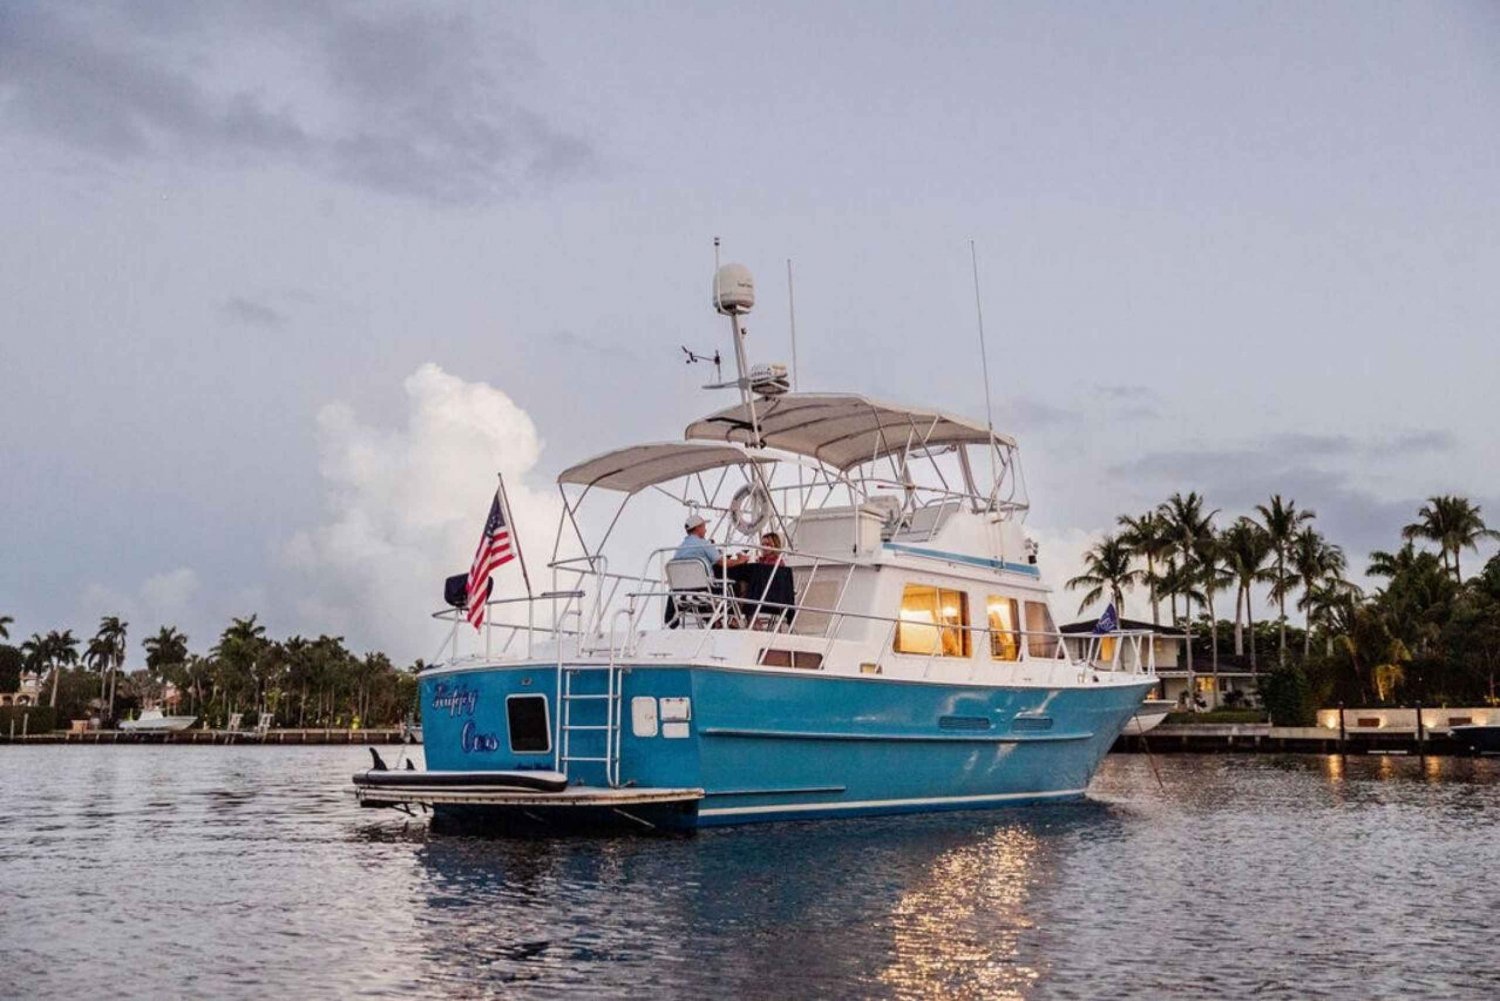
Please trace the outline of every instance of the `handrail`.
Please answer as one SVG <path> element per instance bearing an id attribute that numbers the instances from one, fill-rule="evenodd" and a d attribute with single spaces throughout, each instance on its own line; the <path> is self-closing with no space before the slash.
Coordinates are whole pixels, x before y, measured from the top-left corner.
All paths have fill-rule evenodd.
<path id="1" fill-rule="evenodd" d="M 791 634 L 822 637 L 822 655 L 825 661 L 844 638 L 848 624 L 878 622 L 888 627 L 875 655 L 879 665 L 889 656 L 925 656 L 924 676 L 938 661 L 984 661 L 972 653 L 976 641 L 991 647 L 996 634 L 1014 637 L 1018 649 L 1016 660 L 999 662 L 1069 665 L 1076 668 L 1155 675 L 1155 647 L 1153 630 L 1120 630 L 1099 636 L 1054 630 L 994 629 L 989 625 L 907 621 L 898 616 L 850 610 L 843 606 L 855 571 L 869 562 L 765 547 L 745 541 L 733 547 L 763 554 L 775 551 L 773 571 L 758 595 L 710 597 L 716 606 L 706 628 L 683 627 L 684 631 L 702 633 L 693 658 L 701 656 L 707 644 L 727 626 L 732 612 L 742 612 L 747 623 L 769 618 L 778 633 L 786 623 L 826 617 L 815 629 Z M 556 561 L 554 571 L 566 564 L 581 564 L 563 572 L 576 574 L 578 587 L 486 601 L 486 609 L 525 605 L 528 613 L 524 624 L 487 617 L 484 626 L 487 650 L 492 635 L 504 638 L 498 655 L 507 656 L 520 632 L 525 630 L 527 656 L 535 656 L 534 639 L 538 637 L 556 642 L 551 655 L 561 659 L 566 641 L 578 656 L 608 654 L 610 661 L 633 653 L 655 599 L 667 599 L 673 593 L 663 580 L 661 568 L 678 547 L 668 545 L 649 552 L 639 577 L 609 572 L 603 556 L 585 556 Z M 831 607 L 821 607 L 798 600 L 791 604 L 768 600 L 776 570 L 791 569 L 799 575 L 801 592 L 815 582 L 837 580 L 840 586 Z M 933 630 L 933 645 L 926 654 L 907 654 L 894 650 L 896 632 L 902 624 Z M 465 609 L 446 608 L 433 613 L 433 618 L 454 623 L 435 660 L 450 648 L 456 660 Z M 944 636 L 961 632 L 969 638 L 971 654 L 965 658 L 942 653 Z M 552 623 L 537 625 L 533 611 L 538 601 L 552 602 Z M 632 583 L 623 606 L 615 606 L 624 582 Z M 862 633 L 856 641 L 867 644 L 877 638 Z M 600 581 L 596 589 L 583 586 L 590 577 Z M 1115 640 L 1105 657 L 1105 640 Z M 582 607 L 592 595 L 593 610 Z M 613 608 L 607 632 L 604 618 Z M 624 635 L 618 635 L 621 621 L 625 623 Z M 1051 648 L 1052 655 L 1034 653 Z"/>

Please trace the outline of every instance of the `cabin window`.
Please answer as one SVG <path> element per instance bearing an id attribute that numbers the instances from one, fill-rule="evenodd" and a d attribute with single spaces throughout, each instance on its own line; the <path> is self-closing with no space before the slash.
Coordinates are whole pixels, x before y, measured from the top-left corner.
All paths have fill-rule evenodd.
<path id="1" fill-rule="evenodd" d="M 970 645 L 967 594 L 961 591 L 920 584 L 907 584 L 904 590 L 894 645 L 896 653 L 958 657 L 970 657 Z"/>
<path id="2" fill-rule="evenodd" d="M 991 595 L 987 599 L 987 606 L 990 635 L 991 658 L 1003 661 L 1015 661 L 1019 659 L 1020 653 L 1019 635 L 1017 631 L 1020 618 L 1017 599 Z"/>
<path id="3" fill-rule="evenodd" d="M 1057 658 L 1059 654 L 1059 642 L 1052 617 L 1046 603 L 1027 601 L 1025 605 L 1025 627 L 1027 634 L 1027 646 L 1029 654 L 1032 658 Z"/>
<path id="4" fill-rule="evenodd" d="M 513 753 L 546 753 L 550 751 L 550 728 L 548 719 L 547 700 L 545 696 L 513 696 L 507 696 L 506 705 L 510 747 Z"/>

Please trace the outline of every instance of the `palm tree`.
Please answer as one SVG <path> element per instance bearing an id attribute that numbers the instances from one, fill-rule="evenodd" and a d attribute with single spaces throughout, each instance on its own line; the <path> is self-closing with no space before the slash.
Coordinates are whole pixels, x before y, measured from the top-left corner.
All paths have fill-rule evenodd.
<path id="1" fill-rule="evenodd" d="M 1500 538 L 1500 532 L 1487 527 L 1481 515 L 1481 509 L 1466 498 L 1450 495 L 1431 496 L 1418 513 L 1418 520 L 1404 527 L 1402 531 L 1403 539 L 1422 539 L 1436 543 L 1439 547 L 1444 568 L 1451 570 L 1456 580 L 1461 582 L 1460 553 L 1463 548 L 1477 551 L 1479 541 Z M 1452 557 L 1451 568 L 1448 560 L 1450 552 Z"/>
<path id="2" fill-rule="evenodd" d="M 1191 694 L 1194 690 L 1194 658 L 1192 646 L 1192 606 L 1194 602 L 1202 603 L 1207 600 L 1196 576 L 1196 568 L 1179 566 L 1174 558 L 1169 560 L 1158 584 L 1161 594 L 1171 599 L 1174 605 L 1177 598 L 1183 597 L 1187 611 L 1181 622 L 1185 628 L 1187 687 Z"/>
<path id="3" fill-rule="evenodd" d="M 1241 608 L 1250 633 L 1249 656 L 1252 673 L 1257 669 L 1252 599 L 1254 585 L 1268 580 L 1265 564 L 1271 553 L 1269 538 L 1257 523 L 1242 516 L 1222 534 L 1221 541 L 1227 566 L 1237 583 L 1235 623 L 1235 656 L 1244 656 L 1243 631 L 1241 625 Z"/>
<path id="4" fill-rule="evenodd" d="M 1193 648 L 1192 623 L 1194 602 L 1204 605 L 1208 600 L 1207 592 L 1201 588 L 1202 569 L 1200 559 L 1205 542 L 1212 536 L 1215 511 L 1204 513 L 1203 498 L 1194 491 L 1185 497 L 1176 491 L 1157 508 L 1158 517 L 1164 522 L 1164 535 L 1169 545 L 1168 576 L 1172 578 L 1170 588 L 1164 588 L 1171 597 L 1175 619 L 1175 599 L 1180 596 L 1185 599 L 1184 618 L 1189 691 L 1193 684 Z"/>
<path id="5" fill-rule="evenodd" d="M 1393 579 L 1410 573 L 1416 569 L 1424 556 L 1429 560 L 1433 559 L 1431 554 L 1419 553 L 1411 541 L 1407 541 L 1398 552 L 1375 551 L 1370 554 L 1370 562 L 1366 572 L 1369 576 L 1379 576 Z"/>
<path id="6" fill-rule="evenodd" d="M 1065 587 L 1070 590 L 1086 587 L 1091 588 L 1083 597 L 1079 607 L 1080 615 L 1089 606 L 1099 601 L 1107 591 L 1119 614 L 1124 615 L 1124 591 L 1133 587 L 1141 578 L 1141 571 L 1131 568 L 1133 556 L 1132 548 L 1119 536 L 1106 534 L 1084 554 L 1085 572 L 1067 581 Z"/>
<path id="7" fill-rule="evenodd" d="M 270 643 L 265 638 L 266 627 L 257 623 L 257 614 L 246 618 L 235 618 L 221 635 L 219 643 L 211 651 L 226 697 L 226 711 L 235 712 L 245 683 L 254 684 L 256 691 L 256 706 L 261 705 L 263 660 Z"/>
<path id="8" fill-rule="evenodd" d="M 46 638 L 39 633 L 34 633 L 22 643 L 19 648 L 22 654 L 25 670 L 40 674 L 46 665 L 49 652 Z"/>
<path id="9" fill-rule="evenodd" d="M 39 671 L 45 668 L 50 671 L 52 683 L 49 705 L 55 709 L 62 666 L 77 664 L 79 660 L 78 641 L 72 634 L 71 630 L 60 631 L 52 630 L 44 637 L 36 632 L 20 647 L 30 669 Z"/>
<path id="10" fill-rule="evenodd" d="M 1350 610 L 1361 593 L 1360 589 L 1348 581 L 1326 578 L 1312 586 L 1298 603 L 1298 607 L 1306 612 L 1309 635 L 1315 622 L 1322 626 L 1325 642 L 1325 655 L 1331 657 L 1333 653 L 1335 632 L 1341 620 L 1347 620 Z"/>
<path id="11" fill-rule="evenodd" d="M 117 671 L 125 661 L 128 623 L 124 622 L 117 616 L 102 617 L 98 631 L 89 645 L 86 657 L 94 663 L 105 677 L 101 677 L 101 702 L 105 696 L 105 687 L 107 683 L 107 719 L 113 719 Z"/>
<path id="12" fill-rule="evenodd" d="M 10 636 L 8 627 L 14 622 L 14 618 L 8 615 L 0 616 L 0 640 L 8 640 Z"/>
<path id="13" fill-rule="evenodd" d="M 1146 561 L 1146 570 L 1141 580 L 1147 586 L 1152 610 L 1153 625 L 1160 625 L 1159 604 L 1159 589 L 1160 579 L 1156 571 L 1156 562 L 1170 550 L 1172 544 L 1166 535 L 1166 524 L 1154 509 L 1139 516 L 1120 516 L 1117 523 L 1124 529 L 1119 538 L 1133 553 Z"/>
<path id="14" fill-rule="evenodd" d="M 145 667 L 154 680 L 164 680 L 173 669 L 183 667 L 188 661 L 188 637 L 173 626 L 161 626 L 156 635 L 146 638 L 141 644 L 146 653 Z"/>
<path id="15" fill-rule="evenodd" d="M 1342 548 L 1328 542 L 1322 534 L 1309 526 L 1302 529 L 1294 538 L 1291 554 L 1293 573 L 1304 591 L 1296 606 L 1306 613 L 1303 655 L 1305 661 L 1310 655 L 1312 629 L 1314 624 L 1312 612 L 1312 593 L 1321 585 L 1330 584 L 1336 587 L 1344 583 L 1342 575 L 1348 566 Z"/>
<path id="16" fill-rule="evenodd" d="M 1276 558 L 1272 595 L 1278 602 L 1279 620 L 1279 664 L 1284 667 L 1286 663 L 1286 621 L 1285 598 L 1291 586 L 1286 569 L 1289 552 L 1300 525 L 1316 516 L 1312 510 L 1297 510 L 1294 501 L 1284 501 L 1279 493 L 1272 496 L 1269 505 L 1257 505 L 1256 510 L 1261 517 L 1260 527 L 1265 531 Z"/>
<path id="17" fill-rule="evenodd" d="M 1237 578 L 1228 565 L 1227 554 L 1221 536 L 1210 528 L 1208 535 L 1200 541 L 1196 558 L 1199 572 L 1199 582 L 1203 590 L 1210 622 L 1212 669 L 1214 674 L 1218 674 L 1218 650 L 1217 617 L 1214 599 L 1217 592 L 1235 583 Z"/>

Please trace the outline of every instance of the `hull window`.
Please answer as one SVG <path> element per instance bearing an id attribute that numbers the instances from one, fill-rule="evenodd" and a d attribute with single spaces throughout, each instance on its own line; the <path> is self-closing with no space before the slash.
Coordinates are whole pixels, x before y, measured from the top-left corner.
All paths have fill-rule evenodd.
<path id="1" fill-rule="evenodd" d="M 548 721 L 547 700 L 545 696 L 509 696 L 506 703 L 510 748 L 513 753 L 550 753 L 550 727 Z"/>
<path id="2" fill-rule="evenodd" d="M 894 649 L 897 653 L 966 658 L 970 656 L 970 640 L 967 596 L 965 592 L 918 584 L 908 584 L 904 589 L 899 621 L 894 642 Z"/>
<path id="3" fill-rule="evenodd" d="M 768 666 L 816 670 L 821 668 L 823 659 L 822 654 L 817 652 L 772 648 L 768 648 L 763 651 L 761 663 Z"/>

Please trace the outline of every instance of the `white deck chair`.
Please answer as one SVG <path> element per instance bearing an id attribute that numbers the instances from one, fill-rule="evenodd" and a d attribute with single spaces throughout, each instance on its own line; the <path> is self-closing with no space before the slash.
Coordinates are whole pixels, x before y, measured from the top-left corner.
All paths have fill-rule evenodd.
<path id="1" fill-rule="evenodd" d="M 685 624 L 690 618 L 700 628 L 711 628 L 720 624 L 738 624 L 737 604 L 730 595 L 725 582 L 716 580 L 710 575 L 708 565 L 702 560 L 691 558 L 666 561 L 665 573 L 677 620 Z"/>

